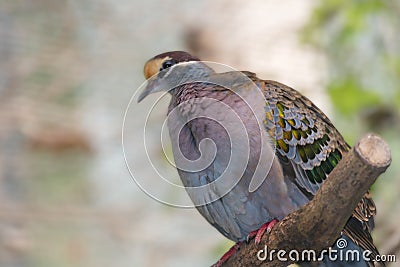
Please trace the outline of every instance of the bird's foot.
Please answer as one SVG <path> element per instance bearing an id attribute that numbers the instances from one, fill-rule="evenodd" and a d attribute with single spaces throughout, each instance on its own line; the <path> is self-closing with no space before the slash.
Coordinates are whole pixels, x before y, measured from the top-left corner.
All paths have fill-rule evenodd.
<path id="1" fill-rule="evenodd" d="M 241 243 L 242 242 L 238 242 L 230 248 L 216 263 L 211 266 L 212 267 L 219 267 L 224 263 L 232 256 L 234 255 L 239 248 Z"/>
<path id="2" fill-rule="evenodd" d="M 264 224 L 257 230 L 250 232 L 248 236 L 247 237 L 247 242 L 249 242 L 249 240 L 253 238 L 255 239 L 255 243 L 258 244 L 260 243 L 261 239 L 265 232 L 268 234 L 272 229 L 274 225 L 278 222 L 279 222 L 275 217 L 273 220 Z"/>

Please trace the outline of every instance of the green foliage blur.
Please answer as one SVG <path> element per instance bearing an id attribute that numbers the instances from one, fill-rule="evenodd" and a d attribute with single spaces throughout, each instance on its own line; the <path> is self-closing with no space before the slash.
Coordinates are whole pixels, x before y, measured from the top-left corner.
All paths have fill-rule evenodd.
<path id="1" fill-rule="evenodd" d="M 353 120 L 361 114 L 368 126 L 374 126 L 373 131 L 384 131 L 383 126 L 391 128 L 398 125 L 385 124 L 386 120 L 398 119 L 400 102 L 400 37 L 398 25 L 400 25 L 400 2 L 392 1 L 364 0 L 360 1 L 329 0 L 320 1 L 303 32 L 304 40 L 322 50 L 327 55 L 329 71 L 328 91 L 335 108 L 345 120 Z"/>

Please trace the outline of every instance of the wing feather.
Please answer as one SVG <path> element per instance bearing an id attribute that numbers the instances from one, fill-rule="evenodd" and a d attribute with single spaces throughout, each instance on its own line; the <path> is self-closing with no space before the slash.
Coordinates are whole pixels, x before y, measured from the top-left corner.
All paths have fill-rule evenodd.
<path id="1" fill-rule="evenodd" d="M 276 141 L 277 155 L 281 161 L 283 168 L 288 168 L 287 173 L 295 174 L 295 177 L 290 177 L 305 194 L 311 199 L 321 185 L 345 154 L 349 151 L 350 147 L 325 114 L 308 99 L 295 90 L 278 82 L 258 79 L 253 73 L 246 73 L 264 92 L 267 104 L 264 124 L 271 137 Z M 370 233 L 373 227 L 373 218 L 376 213 L 375 205 L 368 191 L 355 209 L 343 232 L 364 249 L 368 249 L 375 255 L 379 254 L 373 243 Z"/>

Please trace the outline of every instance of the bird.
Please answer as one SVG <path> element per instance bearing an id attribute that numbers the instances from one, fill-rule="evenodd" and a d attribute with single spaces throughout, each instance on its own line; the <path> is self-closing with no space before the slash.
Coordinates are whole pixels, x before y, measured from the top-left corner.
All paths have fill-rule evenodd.
<path id="1" fill-rule="evenodd" d="M 180 178 L 194 204 L 202 216 L 223 235 L 236 243 L 214 266 L 221 266 L 237 249 L 240 243 L 254 237 L 257 243 L 265 232 L 269 232 L 275 223 L 310 201 L 338 163 L 351 148 L 326 115 L 306 97 L 294 89 L 279 82 L 258 78 L 254 72 L 232 70 L 217 72 L 213 66 L 184 51 L 171 51 L 157 55 L 145 62 L 144 73 L 147 83 L 138 98 L 138 103 L 151 94 L 158 92 L 167 92 L 171 95 L 167 123 L 175 160 Z M 368 191 L 357 205 L 342 232 L 342 236 L 355 247 L 362 250 L 370 250 L 372 258 L 380 254 L 371 237 L 376 207 Z M 333 262 L 327 261 L 319 266 L 374 266 L 373 262 Z"/>

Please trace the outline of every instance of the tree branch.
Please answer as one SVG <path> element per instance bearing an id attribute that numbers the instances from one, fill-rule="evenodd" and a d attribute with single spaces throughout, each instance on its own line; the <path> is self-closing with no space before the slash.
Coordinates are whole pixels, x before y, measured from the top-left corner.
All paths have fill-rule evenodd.
<path id="1" fill-rule="evenodd" d="M 226 267 L 233 266 L 262 266 L 275 267 L 286 266 L 293 262 L 280 262 L 275 255 L 272 261 L 267 260 L 262 261 L 257 258 L 257 252 L 267 246 L 269 251 L 273 250 L 283 250 L 287 253 L 292 250 L 300 251 L 312 249 L 316 251 L 320 251 L 329 247 L 335 242 L 358 203 L 377 178 L 381 174 L 387 169 L 391 162 L 391 154 L 388 145 L 378 136 L 370 134 L 361 139 L 343 158 L 334 169 L 311 201 L 297 211 L 290 214 L 280 222 L 275 225 L 270 233 L 264 235 L 259 245 L 254 242 L 243 242 L 237 252 L 222 266 Z"/>

